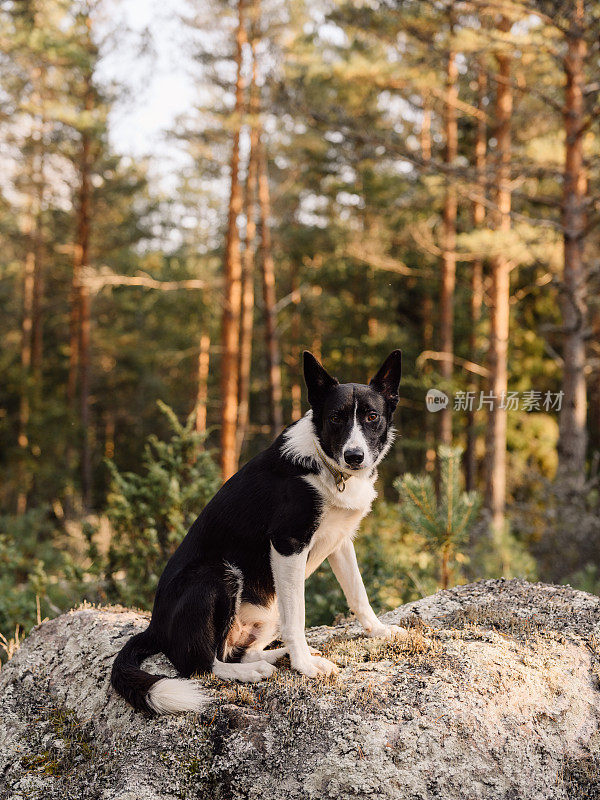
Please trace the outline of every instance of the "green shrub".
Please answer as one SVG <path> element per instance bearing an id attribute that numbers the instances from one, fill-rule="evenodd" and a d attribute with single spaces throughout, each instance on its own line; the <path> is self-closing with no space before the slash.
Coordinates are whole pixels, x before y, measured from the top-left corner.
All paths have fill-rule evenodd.
<path id="1" fill-rule="evenodd" d="M 0 632 L 8 638 L 14 635 L 16 626 L 27 633 L 39 618 L 52 617 L 75 604 L 81 599 L 82 587 L 82 571 L 76 565 L 72 556 L 69 538 L 53 518 L 51 513 L 42 509 L 35 509 L 18 516 L 8 515 L 0 517 Z"/>
<path id="2" fill-rule="evenodd" d="M 203 446 L 204 437 L 193 430 L 194 416 L 190 415 L 185 424 L 181 424 L 172 410 L 164 404 L 159 403 L 171 426 L 173 436 L 167 441 L 162 441 L 153 435 L 148 437 L 142 463 L 142 473 L 120 472 L 110 460 L 107 465 L 111 473 L 111 485 L 106 513 L 113 529 L 113 533 L 104 570 L 106 598 L 110 601 L 146 608 L 151 606 L 159 577 L 168 559 L 184 537 L 190 525 L 219 487 L 220 481 L 218 469 L 211 455 Z"/>

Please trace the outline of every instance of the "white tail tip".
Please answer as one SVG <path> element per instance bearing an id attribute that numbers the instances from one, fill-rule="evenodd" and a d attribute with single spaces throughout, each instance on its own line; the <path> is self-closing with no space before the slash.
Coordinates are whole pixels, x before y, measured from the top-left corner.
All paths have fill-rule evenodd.
<path id="1" fill-rule="evenodd" d="M 155 683 L 150 689 L 146 698 L 149 706 L 158 714 L 169 714 L 203 710 L 209 699 L 196 682 L 187 679 L 163 678 Z"/>

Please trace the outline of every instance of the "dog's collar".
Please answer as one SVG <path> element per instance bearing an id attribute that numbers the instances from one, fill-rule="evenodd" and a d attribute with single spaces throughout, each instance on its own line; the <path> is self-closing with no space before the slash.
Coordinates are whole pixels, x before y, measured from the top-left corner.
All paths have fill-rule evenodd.
<path id="1" fill-rule="evenodd" d="M 314 439 L 314 443 L 316 451 L 321 461 L 330 473 L 334 479 L 338 492 L 344 492 L 346 487 L 346 481 L 352 476 L 348 473 L 345 473 L 337 468 L 332 466 L 326 456 L 322 451 L 318 444 L 316 439 Z"/>

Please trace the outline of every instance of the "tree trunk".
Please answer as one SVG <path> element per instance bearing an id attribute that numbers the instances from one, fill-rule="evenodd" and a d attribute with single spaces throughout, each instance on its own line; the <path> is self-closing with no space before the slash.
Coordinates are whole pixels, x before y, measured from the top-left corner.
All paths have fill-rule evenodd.
<path id="1" fill-rule="evenodd" d="M 321 320 L 318 315 L 314 317 L 314 325 L 311 348 L 311 351 L 317 360 L 321 361 L 323 360 L 322 353 L 322 343 Z"/>
<path id="2" fill-rule="evenodd" d="M 69 370 L 67 392 L 70 407 L 74 410 L 80 357 L 81 334 L 80 330 L 82 321 L 81 308 L 82 289 L 81 276 L 82 269 L 86 265 L 88 245 L 89 215 L 89 160 L 90 144 L 88 132 L 83 130 L 81 140 L 81 150 L 79 168 L 79 193 L 71 290 L 69 338 L 70 342 L 69 353 Z"/>
<path id="3" fill-rule="evenodd" d="M 421 155 L 424 162 L 427 163 L 431 160 L 431 131 L 432 111 L 431 104 L 428 98 L 424 96 L 423 101 L 423 114 L 421 123 L 420 138 Z"/>
<path id="4" fill-rule="evenodd" d="M 34 90 L 31 97 L 33 106 L 39 108 L 40 116 L 33 115 L 31 137 L 32 152 L 28 165 L 28 206 L 23 225 L 24 240 L 26 244 L 23 279 L 23 308 L 21 328 L 21 349 L 22 387 L 19 408 L 18 444 L 21 451 L 21 461 L 18 471 L 17 513 L 25 513 L 27 506 L 27 501 L 31 480 L 26 463 L 29 446 L 29 425 L 30 421 L 33 381 L 32 371 L 38 368 L 35 349 L 38 325 L 41 258 L 41 222 L 43 187 L 43 112 L 41 89 L 43 71 L 36 67 L 31 74 Z"/>
<path id="5" fill-rule="evenodd" d="M 24 387 L 21 398 L 20 413 L 19 445 L 24 448 L 28 445 L 27 427 L 29 420 L 30 402 L 29 402 L 32 343 L 31 335 L 32 331 L 35 263 L 34 224 L 34 218 L 32 213 L 28 213 L 24 226 L 24 237 L 27 244 L 27 250 L 24 262 L 23 295 L 23 308 L 21 332 L 21 364 L 23 372 Z"/>
<path id="6" fill-rule="evenodd" d="M 444 590 L 448 589 L 450 581 L 450 568 L 449 564 L 450 560 L 450 546 L 445 544 L 442 548 L 440 572 L 441 584 L 441 588 Z"/>
<path id="7" fill-rule="evenodd" d="M 77 274 L 78 306 L 77 319 L 78 323 L 76 352 L 78 357 L 81 442 L 81 465 L 82 499 L 84 508 L 89 508 L 91 501 L 91 459 L 89 429 L 90 348 L 90 299 L 89 290 L 81 280 L 81 271 L 89 266 L 90 222 L 91 213 L 90 204 L 91 196 L 90 174 L 91 166 L 90 162 L 91 144 L 89 132 L 84 128 L 82 132 L 80 162 L 80 189 L 73 277 L 74 282 Z M 92 75 L 88 74 L 86 78 L 85 103 L 85 112 L 92 112 L 94 105 L 94 95 L 92 85 Z"/>
<path id="8" fill-rule="evenodd" d="M 251 116 L 250 149 L 245 195 L 246 233 L 242 272 L 242 299 L 239 366 L 239 399 L 236 444 L 236 460 L 239 461 L 248 426 L 254 308 L 254 276 L 256 225 L 256 190 L 258 167 L 258 150 L 260 131 L 258 119 L 260 99 L 256 80 L 257 76 L 254 35 L 253 31 L 251 46 L 253 65 L 250 93 L 249 111 Z"/>
<path id="9" fill-rule="evenodd" d="M 108 459 L 113 459 L 115 454 L 115 418 L 112 412 L 108 411 L 105 416 L 104 454 L 104 457 Z"/>
<path id="10" fill-rule="evenodd" d="M 87 265 L 89 246 L 89 208 L 90 182 L 89 178 L 91 141 L 89 131 L 84 127 L 81 133 L 81 146 L 79 164 L 79 191 L 76 228 L 73 257 L 73 266 L 70 301 L 69 340 L 69 369 L 67 387 L 67 396 L 70 409 L 74 412 L 80 356 L 81 329 L 81 302 L 82 294 L 81 271 Z M 94 96 L 92 86 L 92 75 L 88 73 L 85 78 L 85 88 L 84 107 L 86 115 L 94 109 Z"/>
<path id="11" fill-rule="evenodd" d="M 43 236 L 41 214 L 41 210 L 36 225 L 35 262 L 33 292 L 32 346 L 32 371 L 37 395 L 42 393 L 40 383 L 41 378 L 43 357 L 43 305 L 44 287 Z M 42 196 L 39 200 L 41 209 Z M 42 188 L 40 194 L 44 193 Z"/>
<path id="12" fill-rule="evenodd" d="M 77 383 L 77 373 L 79 357 L 80 293 L 81 268 L 80 259 L 80 254 L 76 246 L 75 248 L 73 268 L 69 303 L 70 307 L 69 322 L 69 367 L 67 383 L 67 399 L 69 408 L 73 413 L 75 406 L 75 402 Z"/>
<path id="13" fill-rule="evenodd" d="M 456 235 L 457 201 L 456 191 L 452 177 L 447 177 L 443 217 L 442 267 L 440 309 L 440 350 L 445 355 L 441 363 L 441 371 L 446 387 L 450 384 L 453 372 L 453 355 L 454 297 L 456 274 Z M 457 80 L 458 73 L 455 53 L 450 49 L 447 62 L 447 81 L 445 111 L 445 124 L 446 144 L 445 163 L 452 167 L 457 155 L 457 130 L 456 103 L 458 95 Z M 440 441 L 445 444 L 452 444 L 452 403 L 440 412 Z"/>
<path id="14" fill-rule="evenodd" d="M 585 480 L 586 444 L 586 426 L 585 331 L 587 312 L 586 272 L 583 253 L 585 240 L 587 179 L 584 157 L 584 63 L 586 56 L 586 44 L 584 38 L 584 0 L 576 0 L 574 12 L 575 19 L 567 36 L 567 51 L 564 61 L 566 81 L 564 119 L 565 131 L 565 161 L 562 206 L 562 222 L 564 233 L 564 256 L 563 289 L 560 293 L 560 302 L 564 332 L 563 361 L 562 406 L 560 416 L 558 451 L 559 462 L 558 473 L 560 479 L 567 479 L 572 486 L 582 486 Z"/>
<path id="15" fill-rule="evenodd" d="M 481 228 L 485 220 L 485 206 L 486 180 L 485 176 L 487 135 L 485 118 L 481 115 L 477 122 L 477 133 L 475 147 L 475 164 L 477 173 L 478 199 L 473 202 L 473 222 L 475 230 Z M 478 334 L 483 298 L 483 262 L 479 258 L 472 264 L 470 287 L 471 291 L 470 304 L 469 358 L 474 364 L 479 362 Z M 475 403 L 468 411 L 467 434 L 467 442 L 465 456 L 466 486 L 467 492 L 476 489 L 477 479 L 477 437 Z M 483 111 L 487 85 L 487 78 L 483 67 L 478 65 L 478 108 Z M 476 398 L 480 385 L 478 376 L 472 372 L 469 389 Z"/>
<path id="16" fill-rule="evenodd" d="M 302 415 L 302 388 L 299 376 L 301 373 L 301 353 L 300 330 L 301 326 L 300 311 L 300 305 L 301 299 L 298 272 L 298 265 L 295 260 L 292 266 L 291 281 L 291 287 L 293 295 L 292 305 L 293 304 L 291 323 L 291 336 L 292 346 L 291 369 L 293 377 L 291 388 L 292 410 L 291 416 L 293 421 L 299 420 Z"/>
<path id="17" fill-rule="evenodd" d="M 88 287 L 81 285 L 80 305 L 81 315 L 80 321 L 79 356 L 81 446 L 81 462 L 82 500 L 84 509 L 89 509 L 91 505 L 92 484 L 91 465 L 90 429 L 89 408 L 90 378 L 90 340 L 91 322 L 90 307 L 91 301 Z M 83 264 L 87 267 L 88 259 L 87 244 L 90 239 L 86 239 L 86 249 Z"/>
<path id="18" fill-rule="evenodd" d="M 504 255 L 498 254 L 491 259 L 492 289 L 490 314 L 491 322 L 489 353 L 489 363 L 490 375 L 489 388 L 494 400 L 488 417 L 487 450 L 486 500 L 492 515 L 492 524 L 495 535 L 499 536 L 503 530 L 506 495 L 506 454 L 507 410 L 501 407 L 501 400 L 507 390 L 507 369 L 509 322 L 510 280 L 510 262 Z M 510 231 L 511 192 L 510 181 L 512 94 L 511 83 L 511 57 L 505 53 L 498 53 L 496 57 L 498 66 L 496 104 L 497 170 L 496 174 L 498 218 L 495 229 L 504 232 Z M 504 23 L 503 29 L 507 30 L 508 23 Z"/>
<path id="19" fill-rule="evenodd" d="M 200 339 L 200 346 L 198 358 L 198 377 L 197 388 L 196 411 L 195 429 L 197 433 L 205 434 L 207 429 L 207 410 L 208 388 L 208 382 L 210 358 L 210 338 L 207 334 L 203 334 Z"/>
<path id="20" fill-rule="evenodd" d="M 261 230 L 261 260 L 267 360 L 269 382 L 271 417 L 271 427 L 273 435 L 278 435 L 283 426 L 280 351 L 277 332 L 275 306 L 276 300 L 274 264 L 272 254 L 271 237 L 269 224 L 270 214 L 270 196 L 268 178 L 266 152 L 261 138 L 259 149 L 259 167 L 258 184 Z"/>
<path id="21" fill-rule="evenodd" d="M 34 225 L 33 200 L 26 216 L 23 231 L 27 248 L 24 261 L 23 294 L 23 308 L 21 330 L 21 354 L 22 382 L 19 412 L 18 444 L 21 451 L 21 461 L 19 469 L 16 509 L 18 514 L 25 513 L 27 506 L 27 501 L 30 479 L 26 463 L 29 446 L 29 436 L 28 431 L 30 416 L 32 329 L 34 286 L 35 260 Z"/>
<path id="22" fill-rule="evenodd" d="M 40 120 L 37 144 L 36 206 L 37 214 L 35 224 L 35 262 L 33 291 L 32 346 L 31 362 L 36 398 L 41 396 L 41 377 L 43 353 L 43 305 L 44 283 L 44 240 L 42 215 L 44 210 L 45 186 L 45 135 L 46 125 L 45 102 L 45 69 L 40 69 L 40 91 L 39 95 L 40 111 Z"/>
<path id="23" fill-rule="evenodd" d="M 434 304 L 433 299 L 427 287 L 425 296 L 424 294 L 422 309 L 422 325 L 423 347 L 423 351 L 432 351 L 434 346 Z M 434 415 L 425 407 L 425 424 L 424 429 L 425 451 L 424 468 L 427 473 L 433 473 L 435 469 L 436 455 L 435 430 L 435 422 Z M 431 379 L 432 367 L 430 362 L 426 361 L 423 368 L 425 376 Z"/>
<path id="24" fill-rule="evenodd" d="M 238 0 L 238 22 L 236 36 L 236 94 L 234 128 L 231 159 L 231 177 L 227 234 L 224 262 L 224 300 L 222 324 L 222 349 L 221 382 L 222 407 L 221 418 L 221 472 L 224 481 L 233 475 L 237 469 L 236 446 L 236 432 L 238 416 L 239 352 L 241 301 L 241 282 L 242 268 L 238 220 L 242 207 L 242 197 L 239 179 L 239 142 L 244 103 L 244 90 L 242 70 L 243 46 L 246 40 L 244 13 L 244 0 Z"/>
<path id="25" fill-rule="evenodd" d="M 434 347 L 433 337 L 434 333 L 434 302 L 428 287 L 426 284 L 422 308 L 422 323 L 423 351 L 431 351 Z M 427 473 L 434 473 L 436 453 L 435 448 L 434 418 L 432 413 L 425 409 L 424 431 L 425 447 L 425 454 L 424 467 Z M 431 128 L 432 112 L 429 98 L 423 97 L 423 116 L 421 124 L 420 141 L 422 159 L 426 165 L 430 161 L 432 152 L 431 145 Z M 424 375 L 431 375 L 432 369 L 428 360 L 424 366 Z"/>

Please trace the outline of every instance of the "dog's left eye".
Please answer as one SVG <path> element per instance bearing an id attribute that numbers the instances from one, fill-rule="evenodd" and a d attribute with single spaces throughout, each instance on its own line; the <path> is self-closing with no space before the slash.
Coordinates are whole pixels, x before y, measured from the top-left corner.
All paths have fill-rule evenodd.
<path id="1" fill-rule="evenodd" d="M 340 424 L 342 421 L 341 415 L 337 413 L 332 413 L 329 418 L 331 423 L 336 424 Z"/>
<path id="2" fill-rule="evenodd" d="M 367 421 L 372 422 L 372 423 L 377 421 L 378 420 L 380 415 L 378 413 L 374 412 L 370 412 L 367 416 Z"/>

